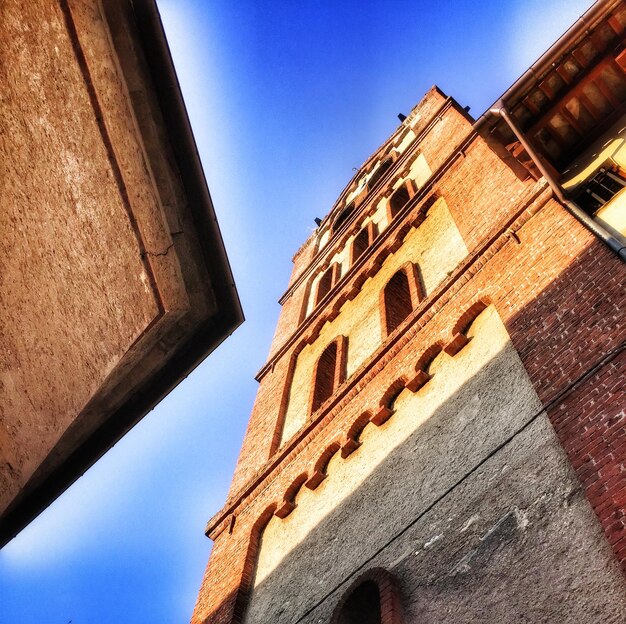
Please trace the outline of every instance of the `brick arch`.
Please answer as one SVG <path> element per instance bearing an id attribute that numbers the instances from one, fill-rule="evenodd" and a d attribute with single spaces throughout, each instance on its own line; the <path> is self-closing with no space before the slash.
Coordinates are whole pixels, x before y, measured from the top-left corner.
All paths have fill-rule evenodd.
<path id="1" fill-rule="evenodd" d="M 464 313 L 459 318 L 451 330 L 452 337 L 444 349 L 447 354 L 452 356 L 459 352 L 469 341 L 467 335 L 467 331 L 476 318 L 492 303 L 487 297 L 483 297 L 474 301 Z"/>
<path id="2" fill-rule="evenodd" d="M 304 484 L 308 481 L 309 477 L 306 472 L 299 475 L 289 486 L 285 492 L 282 503 L 275 511 L 273 514 L 282 519 L 291 513 L 296 507 L 295 499 Z"/>
<path id="3" fill-rule="evenodd" d="M 437 342 L 426 349 L 418 359 L 415 368 L 416 374 L 407 384 L 407 388 L 413 392 L 415 392 L 424 385 L 431 379 L 431 375 L 429 371 L 431 365 L 434 360 L 443 350 L 443 346 L 441 342 Z"/>
<path id="4" fill-rule="evenodd" d="M 255 574 L 255 570 L 258 558 L 260 542 L 263 533 L 278 507 L 276 503 L 272 503 L 265 508 L 254 523 L 251 528 L 241 579 L 236 595 L 233 610 L 233 616 L 232 620 L 233 624 L 241 624 L 244 620 L 245 614 L 253 586 Z"/>
<path id="5" fill-rule="evenodd" d="M 394 412 L 393 403 L 397 397 L 407 386 L 407 379 L 403 376 L 394 381 L 387 389 L 380 399 L 378 411 L 371 417 L 371 422 L 378 426 L 379 426 L 386 422 Z"/>
<path id="6" fill-rule="evenodd" d="M 315 464 L 312 475 L 304 485 L 313 491 L 327 476 L 326 470 L 329 463 L 332 458 L 341 448 L 341 444 L 339 440 L 336 440 L 324 450 Z"/>
<path id="7" fill-rule="evenodd" d="M 375 190 L 377 188 L 387 172 L 391 170 L 398 157 L 396 150 L 391 150 L 389 153 L 381 157 L 378 165 L 372 168 L 372 174 L 366 183 L 366 187 L 368 194 Z"/>
<path id="8" fill-rule="evenodd" d="M 402 607 L 398 588 L 398 584 L 394 576 L 383 568 L 371 568 L 360 575 L 350 584 L 339 601 L 334 610 L 330 622 L 332 624 L 339 624 L 342 610 L 350 598 L 359 587 L 368 582 L 373 582 L 378 588 L 380 604 L 380 620 L 381 624 L 403 624 L 404 620 L 402 612 Z"/>
<path id="9" fill-rule="evenodd" d="M 401 185 L 394 189 L 389 189 L 389 197 L 387 203 L 387 222 L 390 223 L 403 209 L 411 200 L 415 195 L 417 191 L 414 183 L 411 178 L 406 178 Z"/>
<path id="10" fill-rule="evenodd" d="M 310 407 L 309 412 L 314 413 L 334 394 L 339 386 L 345 381 L 346 377 L 347 352 L 348 340 L 346 336 L 341 335 L 336 338 L 327 345 L 319 357 L 314 368 L 309 403 Z"/>
<path id="11" fill-rule="evenodd" d="M 367 411 L 359 415 L 348 430 L 343 444 L 341 450 L 341 455 L 344 459 L 357 449 L 361 444 L 359 437 L 364 429 L 371 421 L 371 413 Z"/>
<path id="12" fill-rule="evenodd" d="M 418 306 L 424 295 L 418 267 L 414 262 L 406 262 L 397 270 L 380 291 L 379 304 L 383 336 L 385 338 L 402 325 L 410 315 Z M 402 294 L 395 293 L 395 281 L 402 287 Z M 394 309 L 393 305 L 401 305 L 400 309 Z M 402 298 L 401 304 L 397 303 Z"/>

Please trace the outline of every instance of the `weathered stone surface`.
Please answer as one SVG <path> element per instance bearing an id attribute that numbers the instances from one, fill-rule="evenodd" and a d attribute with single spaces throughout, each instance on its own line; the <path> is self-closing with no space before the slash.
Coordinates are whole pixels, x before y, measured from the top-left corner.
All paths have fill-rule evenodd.
<path id="1" fill-rule="evenodd" d="M 1 542 L 9 538 L 86 469 L 213 349 L 241 320 L 240 308 L 180 95 L 172 80 L 173 72 L 154 5 L 149 2 L 78 0 L 11 0 L 0 5 L 0 191 L 2 195 L 0 257 L 0 513 L 2 520 Z M 169 81 L 164 95 L 159 81 Z M 133 11 L 144 11 L 142 21 Z"/>

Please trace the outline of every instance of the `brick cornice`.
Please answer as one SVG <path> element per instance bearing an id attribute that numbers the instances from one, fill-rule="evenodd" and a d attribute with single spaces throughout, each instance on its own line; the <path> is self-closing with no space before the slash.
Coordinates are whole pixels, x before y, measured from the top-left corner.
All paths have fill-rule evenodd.
<path id="1" fill-rule="evenodd" d="M 455 270 L 408 318 L 403 326 L 403 331 L 392 334 L 324 405 L 314 414 L 312 419 L 243 486 L 230 497 L 226 505 L 207 524 L 205 535 L 215 538 L 221 531 L 221 525 L 228 516 L 247 502 L 278 466 L 289 464 L 299 451 L 323 430 L 323 426 L 332 420 L 336 412 L 344 408 L 362 385 L 378 374 L 378 370 L 421 331 L 429 322 L 454 296 L 472 278 L 512 239 L 516 240 L 515 233 L 544 207 L 553 195 L 543 179 L 529 188 L 521 197 L 513 215 L 502 221 L 493 233 L 461 262 Z"/>

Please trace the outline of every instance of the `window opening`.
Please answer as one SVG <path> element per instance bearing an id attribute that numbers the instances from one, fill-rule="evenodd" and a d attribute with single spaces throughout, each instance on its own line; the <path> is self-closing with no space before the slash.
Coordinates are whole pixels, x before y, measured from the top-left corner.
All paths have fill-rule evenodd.
<path id="1" fill-rule="evenodd" d="M 354 202 L 351 202 L 338 216 L 335 220 L 332 228 L 333 232 L 337 231 L 349 218 L 353 214 L 355 207 Z"/>
<path id="2" fill-rule="evenodd" d="M 391 333 L 409 316 L 413 309 L 409 282 L 408 277 L 405 271 L 398 271 L 389 281 L 385 287 L 384 292 L 384 301 L 386 328 L 387 336 Z"/>
<path id="3" fill-rule="evenodd" d="M 410 195 L 406 183 L 396 190 L 393 194 L 390 199 L 390 209 L 391 217 L 394 218 L 402 208 L 406 205 L 410 198 Z"/>
<path id="4" fill-rule="evenodd" d="M 332 287 L 333 283 L 333 277 L 334 265 L 327 269 L 320 279 L 318 283 L 316 295 L 315 303 L 316 307 L 321 301 L 330 291 Z"/>
<path id="5" fill-rule="evenodd" d="M 336 341 L 328 346 L 319 358 L 316 370 L 312 407 L 314 413 L 333 393 L 335 389 L 335 382 L 337 377 L 338 353 L 338 342 Z"/>
<path id="6" fill-rule="evenodd" d="M 354 264 L 358 259 L 368 248 L 370 243 L 369 229 L 366 225 L 359 233 L 355 238 L 353 242 L 352 251 L 352 263 Z"/>
<path id="7" fill-rule="evenodd" d="M 337 624 L 382 624 L 380 592 L 377 584 L 371 580 L 367 580 L 356 588 L 345 602 L 340 611 L 336 620 Z"/>
<path id="8" fill-rule="evenodd" d="M 591 178 L 585 182 L 581 190 L 577 193 L 576 198 L 577 203 L 589 214 L 593 216 L 599 210 L 626 186 L 626 179 L 622 178 L 621 172 L 618 166 L 613 164 L 607 164 L 599 169 L 597 173 Z"/>
<path id="9" fill-rule="evenodd" d="M 379 165 L 369 180 L 367 186 L 368 190 L 372 190 L 391 167 L 393 163 L 393 158 L 389 157 Z"/>

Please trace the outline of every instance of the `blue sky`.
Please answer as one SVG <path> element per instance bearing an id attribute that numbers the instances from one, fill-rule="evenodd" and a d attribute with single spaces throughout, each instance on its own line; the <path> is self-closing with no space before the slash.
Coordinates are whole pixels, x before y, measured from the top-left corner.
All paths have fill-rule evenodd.
<path id="1" fill-rule="evenodd" d="M 256 390 L 254 376 L 267 355 L 279 309 L 277 302 L 288 282 L 293 254 L 314 229 L 313 217 L 323 217 L 354 171 L 397 126 L 397 112 L 407 113 L 434 83 L 478 116 L 591 4 L 583 0 L 385 1 L 302 0 L 298 1 L 158 0 L 187 107 L 246 315 L 246 323 L 102 459 L 0 553 L 0 623 L 5 624 L 172 624 L 189 620 L 212 543 L 203 535 L 204 524 L 224 501 Z"/>

